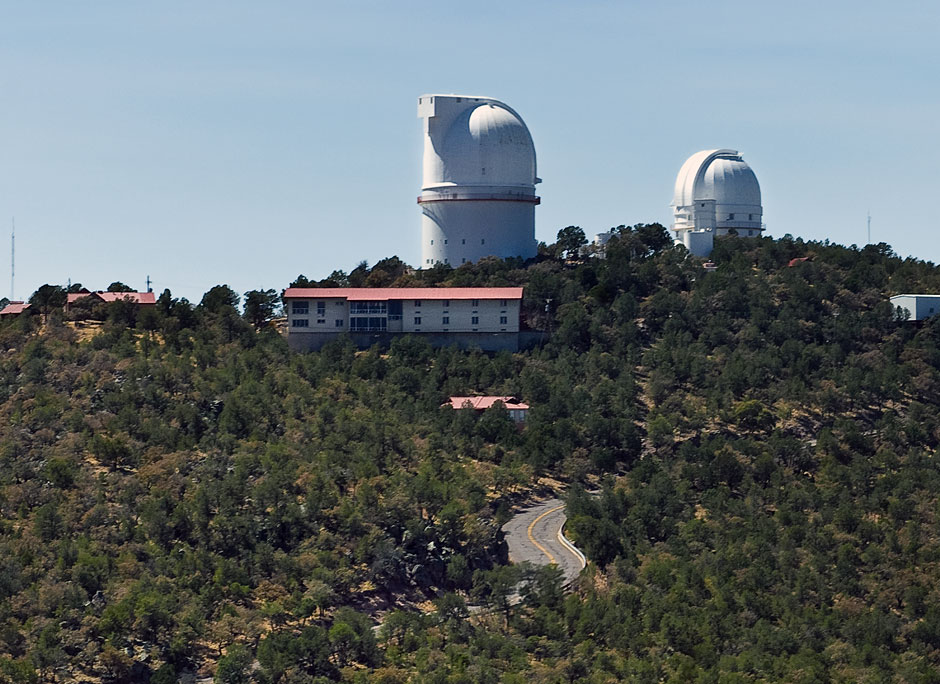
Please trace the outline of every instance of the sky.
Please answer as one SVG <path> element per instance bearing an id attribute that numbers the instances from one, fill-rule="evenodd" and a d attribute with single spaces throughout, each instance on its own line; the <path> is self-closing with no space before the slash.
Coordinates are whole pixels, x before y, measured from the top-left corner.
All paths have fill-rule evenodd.
<path id="1" fill-rule="evenodd" d="M 474 94 L 502 99 L 523 116 L 536 144 L 542 203 L 536 210 L 536 238 L 551 243 L 560 228 L 577 224 L 590 236 L 616 225 L 658 221 L 668 226 L 674 179 L 686 157 L 703 148 L 739 149 L 761 183 L 767 233 L 864 246 L 869 210 L 872 242 L 889 242 L 898 254 L 940 263 L 940 245 L 930 210 L 940 191 L 940 5 L 932 1 L 655 2 L 358 2 L 204 0 L 149 3 L 0 0 L 0 237 L 4 256 L 16 221 L 15 298 L 24 299 L 42 284 L 76 282 L 100 290 L 117 280 L 142 290 L 149 275 L 156 290 L 198 301 L 211 286 L 225 283 L 238 292 L 287 286 L 299 273 L 315 279 L 394 255 L 416 266 L 419 260 L 422 134 L 416 99 L 424 93 Z M 0 297 L 10 295 L 7 265 L 0 270 Z"/>

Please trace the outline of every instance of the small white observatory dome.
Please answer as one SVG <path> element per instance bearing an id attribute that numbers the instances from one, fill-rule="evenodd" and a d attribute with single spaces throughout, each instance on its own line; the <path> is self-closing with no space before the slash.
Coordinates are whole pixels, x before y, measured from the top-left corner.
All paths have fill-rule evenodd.
<path id="1" fill-rule="evenodd" d="M 422 268 L 443 262 L 456 266 L 490 255 L 528 258 L 535 255 L 534 208 L 540 201 L 533 188 L 537 182 L 535 148 L 529 131 L 522 119 L 511 107 L 491 98 L 453 95 L 424 95 L 419 98 L 418 114 L 425 122 L 422 194 L 417 200 L 422 210 Z"/>
<path id="2" fill-rule="evenodd" d="M 677 177 L 673 201 L 675 241 L 686 245 L 695 255 L 704 256 L 710 251 L 713 235 L 724 235 L 733 230 L 740 236 L 748 237 L 759 236 L 763 230 L 760 186 L 753 171 L 735 149 L 702 150 L 691 156 L 682 166 Z M 697 235 L 706 231 L 712 235 Z"/>

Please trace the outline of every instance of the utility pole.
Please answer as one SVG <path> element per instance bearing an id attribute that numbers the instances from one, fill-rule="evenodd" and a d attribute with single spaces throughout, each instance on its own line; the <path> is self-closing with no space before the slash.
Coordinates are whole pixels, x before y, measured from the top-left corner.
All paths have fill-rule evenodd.
<path id="1" fill-rule="evenodd" d="M 15 216 L 11 220 L 11 274 L 10 297 L 11 302 L 15 300 L 14 288 L 15 266 Z"/>

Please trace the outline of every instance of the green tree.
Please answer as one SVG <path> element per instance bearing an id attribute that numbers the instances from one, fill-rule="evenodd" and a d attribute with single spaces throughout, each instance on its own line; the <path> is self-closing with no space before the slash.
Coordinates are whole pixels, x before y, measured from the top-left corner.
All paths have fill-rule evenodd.
<path id="1" fill-rule="evenodd" d="M 558 231 L 556 243 L 557 247 L 564 253 L 565 258 L 570 259 L 575 259 L 579 257 L 580 249 L 582 246 L 586 245 L 588 241 L 583 230 L 579 227 L 575 226 L 568 226 Z"/>
<path id="2" fill-rule="evenodd" d="M 266 290 L 253 290 L 245 293 L 243 317 L 254 326 L 256 330 L 260 330 L 272 320 L 279 306 L 280 299 L 276 291 L 272 289 Z"/>
<path id="3" fill-rule="evenodd" d="M 28 301 L 30 305 L 38 310 L 44 315 L 48 315 L 51 311 L 64 307 L 66 303 L 67 293 L 61 286 L 55 285 L 44 284 L 33 293 Z"/>
<path id="4" fill-rule="evenodd" d="M 239 305 L 239 297 L 231 288 L 226 285 L 218 285 L 213 287 L 204 294 L 199 306 L 205 311 L 218 314 L 229 310 L 233 310 Z"/>
<path id="5" fill-rule="evenodd" d="M 250 669 L 253 660 L 253 656 L 247 647 L 241 644 L 232 644 L 224 655 L 220 658 L 217 665 L 216 673 L 213 680 L 217 684 L 249 684 L 254 681 Z"/>

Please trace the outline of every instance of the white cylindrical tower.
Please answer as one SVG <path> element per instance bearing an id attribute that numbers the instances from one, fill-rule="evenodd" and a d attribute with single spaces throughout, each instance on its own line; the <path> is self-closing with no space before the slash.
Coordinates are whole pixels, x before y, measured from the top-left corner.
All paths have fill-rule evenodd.
<path id="1" fill-rule="evenodd" d="M 749 237 L 759 236 L 764 229 L 762 218 L 761 191 L 754 173 L 737 151 L 728 149 L 701 151 L 693 155 L 683 164 L 677 177 L 672 205 L 674 212 L 674 225 L 675 241 L 689 246 L 693 244 L 699 245 L 710 244 L 711 240 L 693 238 L 687 233 L 709 231 L 717 235 L 724 235 L 733 230 L 740 236 Z"/>
<path id="2" fill-rule="evenodd" d="M 422 95 L 418 103 L 418 116 L 424 119 L 424 148 L 422 192 L 418 199 L 422 212 L 422 269 L 442 262 L 456 266 L 488 256 L 529 258 L 535 256 L 537 249 L 534 233 L 534 207 L 541 202 L 534 189 L 537 182 L 535 150 L 530 133 L 519 115 L 504 103 L 485 97 L 449 95 Z"/>

